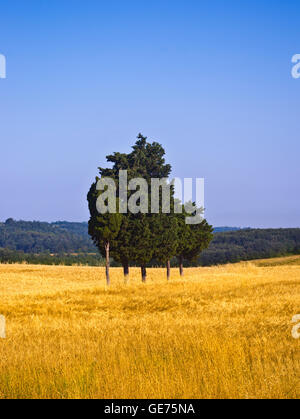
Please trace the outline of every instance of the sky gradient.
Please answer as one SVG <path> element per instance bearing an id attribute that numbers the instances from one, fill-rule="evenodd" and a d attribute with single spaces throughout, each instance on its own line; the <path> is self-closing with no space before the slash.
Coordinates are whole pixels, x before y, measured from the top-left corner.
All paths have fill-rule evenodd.
<path id="1" fill-rule="evenodd" d="M 0 25 L 0 53 L 7 57 L 7 79 L 0 81 L 0 143 L 1 147 L 0 220 L 8 218 L 50 221 L 87 221 L 89 216 L 86 199 L 87 190 L 98 173 L 97 166 L 105 166 L 105 156 L 115 151 L 129 152 L 139 132 L 163 144 L 167 152 L 167 160 L 173 167 L 173 176 L 206 178 L 206 218 L 215 225 L 227 225 L 247 227 L 300 227 L 300 143 L 299 138 L 300 80 L 291 77 L 292 56 L 300 52 L 300 1 L 203 1 L 195 0 L 109 1 L 32 1 L 5 1 L 1 2 Z"/>

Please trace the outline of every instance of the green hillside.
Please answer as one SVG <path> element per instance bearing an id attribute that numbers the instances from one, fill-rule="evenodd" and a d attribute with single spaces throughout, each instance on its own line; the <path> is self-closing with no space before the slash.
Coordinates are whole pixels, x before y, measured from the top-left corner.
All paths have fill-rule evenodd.
<path id="1" fill-rule="evenodd" d="M 0 263 L 24 262 L 36 264 L 63 264 L 67 265 L 80 264 L 95 266 L 102 266 L 103 262 L 89 236 L 87 223 L 56 222 L 54 223 L 18 221 L 9 218 L 6 222 L 0 224 Z M 203 252 L 195 265 L 206 266 L 258 259 L 263 259 L 296 254 L 300 254 L 300 229 L 242 229 L 227 227 L 220 227 L 215 229 L 215 236 L 209 248 Z"/>

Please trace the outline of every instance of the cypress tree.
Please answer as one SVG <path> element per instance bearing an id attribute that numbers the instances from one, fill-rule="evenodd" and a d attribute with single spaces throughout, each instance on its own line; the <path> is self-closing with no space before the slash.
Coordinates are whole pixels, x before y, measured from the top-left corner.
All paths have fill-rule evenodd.
<path id="1" fill-rule="evenodd" d="M 98 197 L 101 195 L 101 192 L 96 190 L 97 181 L 100 179 L 96 179 L 96 182 L 92 185 L 88 194 L 88 200 L 90 213 L 89 228 L 89 233 L 92 239 L 102 255 L 106 260 L 106 280 L 108 287 L 110 284 L 110 247 L 111 243 L 117 236 L 119 232 L 121 225 L 122 219 L 122 215 L 118 213 L 114 214 L 108 213 L 104 214 L 100 214 L 97 210 L 96 205 Z"/>
<path id="2" fill-rule="evenodd" d="M 141 267 L 142 279 L 145 283 L 147 274 L 146 267 L 154 257 L 167 266 L 167 277 L 170 277 L 170 259 L 176 255 L 176 248 L 178 244 L 177 235 L 177 219 L 171 214 L 162 214 L 163 203 L 160 198 L 159 214 L 151 214 L 151 179 L 162 179 L 170 177 L 171 166 L 165 163 L 165 150 L 158 142 L 148 143 L 147 138 L 140 133 L 130 154 L 115 153 L 107 157 L 107 161 L 114 164 L 112 168 L 99 168 L 100 176 L 114 179 L 117 187 L 117 196 L 121 203 L 119 192 L 119 170 L 127 170 L 128 181 L 137 178 L 142 178 L 146 180 L 148 187 L 148 214 L 122 214 L 120 221 L 118 218 L 118 231 L 114 230 L 113 234 L 111 234 L 105 248 L 102 235 L 107 233 L 105 222 L 106 218 L 101 218 L 100 230 L 95 231 L 97 214 L 91 215 L 90 228 L 90 233 L 102 254 L 106 256 L 107 244 L 115 261 L 123 264 L 125 280 L 128 276 L 130 262 L 138 263 Z M 89 196 L 90 212 L 95 211 L 95 198 L 91 198 L 95 192 L 95 184 L 91 189 Z M 135 192 L 127 190 L 127 202 Z M 173 211 L 172 199 L 175 191 L 171 188 L 171 203 Z"/>
<path id="3" fill-rule="evenodd" d="M 124 276 L 125 283 L 129 282 L 128 281 L 129 275 L 129 269 L 130 263 L 133 259 L 133 249 L 135 245 L 134 234 L 134 218 L 129 215 L 131 214 L 126 214 L 122 216 L 122 221 L 120 229 L 118 235 L 112 242 L 112 249 L 111 254 L 114 260 L 122 264 Z"/>
<path id="4" fill-rule="evenodd" d="M 147 181 L 148 187 L 148 215 L 143 214 L 139 217 L 139 221 L 134 224 L 135 230 L 135 240 L 139 235 L 143 224 L 145 229 L 142 236 L 142 241 L 135 242 L 134 251 L 134 261 L 141 265 L 142 282 L 146 282 L 146 265 L 154 258 L 160 262 L 167 265 L 167 276 L 169 277 L 170 273 L 169 264 L 170 259 L 176 254 L 177 240 L 177 220 L 169 214 L 162 214 L 163 203 L 161 189 L 159 192 L 159 207 L 158 214 L 151 213 L 151 179 L 164 179 L 168 178 L 171 172 L 171 166 L 165 162 L 165 150 L 159 143 L 155 142 L 151 144 L 147 142 L 147 138 L 140 133 L 136 143 L 133 147 L 132 153 L 128 156 L 129 166 L 131 170 L 130 176 L 137 177 L 141 177 Z M 174 193 L 173 188 L 171 188 L 170 198 L 172 198 Z"/>
<path id="5" fill-rule="evenodd" d="M 184 258 L 191 262 L 196 262 L 202 251 L 206 249 L 209 245 L 213 238 L 213 227 L 204 219 L 200 224 L 190 225 L 191 237 L 191 244 L 184 253 Z"/>
<path id="6" fill-rule="evenodd" d="M 139 265 L 141 268 L 142 283 L 146 283 L 147 273 L 147 264 L 149 264 L 153 257 L 154 250 L 153 243 L 153 233 L 151 229 L 150 217 L 145 214 L 137 214 L 135 218 L 134 225 L 134 230 L 133 232 L 135 240 L 135 245 L 132 249 L 132 261 Z"/>
<path id="7" fill-rule="evenodd" d="M 117 236 L 111 241 L 111 254 L 115 261 L 121 263 L 123 267 L 124 277 L 125 282 L 127 282 L 129 275 L 129 267 L 131 259 L 132 246 L 135 244 L 132 241 L 132 224 L 133 220 L 128 213 L 126 214 L 122 214 L 122 222 Z M 119 200 L 119 172 L 122 170 L 128 170 L 128 180 L 134 177 L 128 161 L 129 154 L 116 152 L 106 157 L 108 162 L 113 164 L 113 168 L 105 168 L 99 167 L 99 172 L 101 176 L 110 178 L 114 180 L 117 188 L 117 196 Z M 129 197 L 129 192 L 127 195 L 127 200 Z"/>
<path id="8" fill-rule="evenodd" d="M 154 251 L 153 256 L 155 260 L 156 260 L 167 268 L 167 280 L 171 279 L 170 278 L 170 269 L 171 265 L 170 261 L 176 254 L 178 243 L 178 226 L 177 219 L 171 214 L 153 214 L 152 217 L 152 228 L 154 244 Z"/>
<path id="9" fill-rule="evenodd" d="M 185 211 L 184 206 L 182 206 L 182 214 L 176 214 L 178 230 L 178 236 L 176 253 L 179 266 L 180 277 L 184 276 L 184 262 L 185 256 L 192 248 L 192 237 L 191 226 L 186 224 L 186 218 L 187 214 Z"/>
<path id="10" fill-rule="evenodd" d="M 180 275 L 183 276 L 184 274 L 184 268 L 183 266 L 184 260 L 188 260 L 190 262 L 196 262 L 201 252 L 207 248 L 213 238 L 213 228 L 204 218 L 199 224 L 186 225 L 186 218 L 188 215 L 183 207 L 183 214 L 177 214 L 178 229 L 178 233 L 179 237 L 177 249 L 177 259 L 178 259 Z"/>

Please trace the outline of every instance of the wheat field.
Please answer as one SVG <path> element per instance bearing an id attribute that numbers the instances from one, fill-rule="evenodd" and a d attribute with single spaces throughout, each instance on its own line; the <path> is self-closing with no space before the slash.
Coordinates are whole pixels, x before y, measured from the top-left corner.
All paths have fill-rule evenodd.
<path id="1" fill-rule="evenodd" d="M 0 313 L 6 317 L 7 337 L 0 340 L 0 398 L 207 398 L 298 398 L 300 394 L 300 341 L 292 338 L 292 317 L 300 312 L 300 257 L 291 258 L 255 263 L 245 263 L 208 268 L 186 269 L 184 279 L 180 279 L 177 270 L 172 270 L 172 280 L 167 283 L 164 269 L 149 269 L 147 285 L 140 283 L 140 271 L 132 268 L 129 285 L 124 284 L 121 269 L 111 269 L 112 287 L 106 289 L 104 269 L 84 267 L 54 267 L 19 265 L 0 265 Z"/>

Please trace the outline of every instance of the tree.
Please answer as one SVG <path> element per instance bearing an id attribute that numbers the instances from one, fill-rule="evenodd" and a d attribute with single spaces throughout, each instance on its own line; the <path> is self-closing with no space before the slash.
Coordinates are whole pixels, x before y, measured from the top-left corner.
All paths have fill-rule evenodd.
<path id="1" fill-rule="evenodd" d="M 144 197 L 148 203 L 148 214 L 124 214 L 122 224 L 118 235 L 111 243 L 112 254 L 115 260 L 123 264 L 124 273 L 125 279 L 128 275 L 130 261 L 137 263 L 141 265 L 142 281 L 146 282 L 146 265 L 150 262 L 156 248 L 159 244 L 156 238 L 155 233 L 152 229 L 155 224 L 158 227 L 159 214 L 151 214 L 150 201 L 151 203 L 151 181 L 153 178 L 158 179 L 168 178 L 171 171 L 171 166 L 166 163 L 164 158 L 165 150 L 158 142 L 148 143 L 147 138 L 139 134 L 130 154 L 115 153 L 107 157 L 108 162 L 113 163 L 113 168 L 99 168 L 101 176 L 113 178 L 117 186 L 117 195 L 120 200 L 123 198 L 119 196 L 119 173 L 122 169 L 127 171 L 127 179 L 129 183 L 133 179 L 142 178 L 147 181 L 148 189 L 148 196 Z M 174 231 L 164 233 L 170 237 L 173 235 L 174 240 L 170 246 L 173 247 L 177 240 Z M 136 193 L 133 191 L 127 191 L 127 202 Z M 153 220 L 158 216 L 156 222 Z M 159 212 L 161 213 L 161 203 Z"/>
<path id="2" fill-rule="evenodd" d="M 196 262 L 198 258 L 202 251 L 206 249 L 209 245 L 213 238 L 213 227 L 207 223 L 207 222 L 204 218 L 199 224 L 186 224 L 186 218 L 188 215 L 184 207 L 183 208 L 182 214 L 177 214 L 177 218 L 179 235 L 180 239 L 178 240 L 177 253 L 177 258 L 179 263 L 179 267 L 180 275 L 183 276 L 184 272 L 183 266 L 184 260 L 188 260 L 190 262 Z"/>
<path id="3" fill-rule="evenodd" d="M 146 284 L 147 273 L 146 269 L 147 265 L 152 259 L 154 251 L 153 242 L 153 233 L 151 230 L 151 226 L 150 217 L 146 214 L 136 214 L 134 222 L 134 230 L 133 232 L 135 240 L 135 245 L 132 250 L 132 261 L 140 265 L 141 269 L 142 282 Z"/>
<path id="4" fill-rule="evenodd" d="M 123 267 L 124 277 L 126 283 L 129 275 L 129 266 L 131 258 L 132 248 L 133 244 L 132 239 L 133 222 L 131 214 L 122 214 L 122 222 L 118 234 L 111 242 L 111 254 L 115 261 L 121 263 Z M 131 174 L 132 170 L 130 168 L 128 159 L 129 155 L 124 153 L 117 153 L 107 156 L 107 161 L 114 164 L 112 168 L 103 168 L 99 167 L 99 172 L 101 176 L 110 178 L 114 180 L 117 188 L 116 193 L 120 202 L 119 189 L 119 175 L 120 171 L 128 170 L 128 181 L 134 176 Z M 130 195 L 127 193 L 127 201 Z"/>
<path id="5" fill-rule="evenodd" d="M 135 198 L 137 192 L 141 192 L 141 189 L 137 191 L 127 190 L 127 196 L 120 196 L 119 183 L 119 172 L 127 170 L 127 181 L 129 182 L 134 179 L 141 178 L 145 180 L 147 185 L 147 192 L 140 194 L 136 201 L 137 209 L 145 201 L 147 215 L 141 212 L 122 214 L 122 220 L 117 234 L 110 234 L 109 245 L 113 259 L 123 264 L 125 280 L 128 276 L 130 262 L 138 263 L 141 267 L 142 281 L 145 282 L 147 274 L 146 267 L 151 260 L 155 253 L 160 261 L 167 264 L 168 278 L 170 274 L 170 258 L 175 255 L 175 251 L 177 240 L 176 220 L 162 213 L 163 202 L 160 198 L 158 214 L 151 214 L 151 187 L 152 179 L 165 179 L 169 177 L 172 168 L 164 160 L 165 150 L 158 142 L 148 143 L 147 138 L 140 133 L 130 154 L 117 153 L 107 156 L 107 161 L 113 164 L 112 168 L 99 168 L 101 178 L 109 178 L 115 180 L 117 198 L 120 204 Z M 101 240 L 99 240 L 99 231 L 96 232 L 96 243 L 101 253 L 104 254 L 103 241 L 103 228 L 108 226 L 101 226 Z M 92 221 L 91 233 L 94 234 L 94 225 Z M 101 223 L 108 220 L 102 218 Z M 172 188 L 171 199 L 174 192 Z M 157 240 L 159 235 L 162 240 Z M 94 215 L 92 219 L 98 216 Z"/>
<path id="6" fill-rule="evenodd" d="M 117 236 L 119 232 L 121 226 L 122 220 L 122 215 L 118 213 L 110 213 L 102 214 L 98 212 L 96 205 L 101 192 L 97 190 L 96 186 L 99 179 L 96 177 L 96 183 L 92 184 L 92 185 L 88 194 L 88 198 L 90 214 L 89 227 L 89 233 L 92 239 L 102 255 L 106 258 L 106 277 L 107 285 L 110 286 L 110 244 Z"/>
<path id="7" fill-rule="evenodd" d="M 149 186 L 152 178 L 162 179 L 163 178 L 168 178 L 171 172 L 171 167 L 169 164 L 165 164 L 165 158 L 164 160 L 165 151 L 161 144 L 156 142 L 150 143 L 147 142 L 147 137 L 145 137 L 140 133 L 137 138 L 136 144 L 132 147 L 133 149 L 132 153 L 128 157 L 130 169 L 134 172 L 134 178 L 139 176 L 147 180 Z"/>
<path id="8" fill-rule="evenodd" d="M 165 179 L 168 178 L 171 172 L 171 166 L 164 161 L 165 150 L 159 143 L 155 142 L 151 144 L 147 142 L 147 138 L 139 133 L 138 140 L 133 148 L 133 152 L 128 157 L 130 167 L 132 168 L 135 177 L 141 177 L 147 181 L 148 187 L 148 192 L 149 214 L 147 218 L 150 231 L 150 241 L 147 245 L 151 251 L 151 256 L 161 263 L 167 265 L 167 278 L 170 279 L 170 259 L 176 254 L 177 240 L 177 221 L 172 215 L 163 213 L 164 204 L 165 204 L 161 188 L 159 188 L 158 193 L 159 202 L 158 203 L 157 213 L 152 213 L 150 203 L 152 199 L 151 191 L 152 185 L 152 179 L 163 180 L 162 185 L 166 184 Z M 174 189 L 172 186 L 170 189 L 170 195 L 168 198 L 171 212 L 174 207 L 173 203 Z M 142 277 L 143 283 L 146 279 L 145 259 L 142 268 Z M 150 251 L 148 250 L 147 264 L 152 259 L 149 259 Z"/>
<path id="9" fill-rule="evenodd" d="M 191 225 L 191 248 L 185 254 L 185 258 L 191 262 L 196 262 L 198 258 L 203 251 L 204 250 L 209 247 L 209 245 L 213 238 L 213 228 L 205 219 L 199 224 Z"/>
<path id="10" fill-rule="evenodd" d="M 151 222 L 152 228 L 154 245 L 154 249 L 153 256 L 155 260 L 167 267 L 167 280 L 170 280 L 170 272 L 171 265 L 170 261 L 176 254 L 178 243 L 178 223 L 176 217 L 172 214 L 161 214 L 152 214 L 152 224 Z"/>
<path id="11" fill-rule="evenodd" d="M 177 246 L 177 260 L 178 258 L 180 276 L 182 277 L 184 274 L 184 263 L 185 255 L 192 249 L 191 240 L 192 233 L 191 230 L 191 226 L 186 224 L 186 214 L 183 206 L 183 210 L 182 214 L 177 214 L 178 237 Z"/>
<path id="12" fill-rule="evenodd" d="M 134 218 L 128 214 L 122 216 L 122 221 L 119 232 L 116 238 L 112 241 L 111 248 L 111 255 L 115 261 L 122 264 L 123 268 L 125 282 L 129 281 L 128 280 L 129 274 L 129 267 L 130 263 L 133 259 L 133 249 L 136 243 L 134 239 Z"/>

